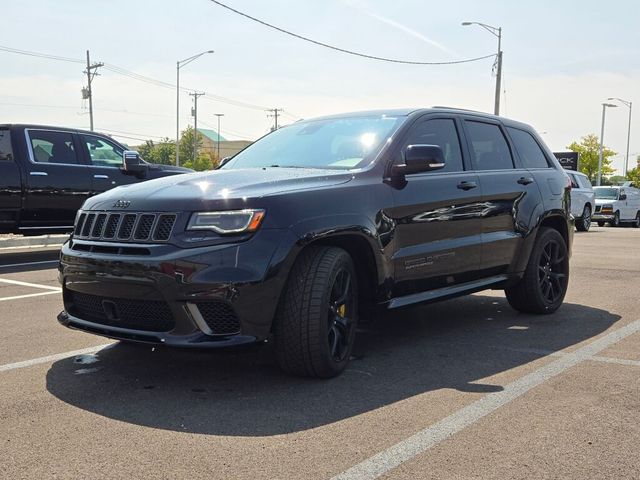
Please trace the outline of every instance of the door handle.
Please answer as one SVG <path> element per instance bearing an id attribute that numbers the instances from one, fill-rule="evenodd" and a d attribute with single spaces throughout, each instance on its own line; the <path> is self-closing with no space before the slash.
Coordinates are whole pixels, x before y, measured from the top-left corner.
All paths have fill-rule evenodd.
<path id="1" fill-rule="evenodd" d="M 93 176 L 95 177 L 93 178 L 98 179 L 109 179 L 108 175 L 105 175 L 97 174 Z"/>
<path id="2" fill-rule="evenodd" d="M 37 171 L 33 171 L 29 173 L 31 174 L 29 175 L 34 176 L 48 176 L 48 174 L 47 172 Z"/>
<path id="3" fill-rule="evenodd" d="M 477 187 L 477 183 L 475 182 L 471 182 L 463 181 L 457 185 L 457 188 L 463 190 L 467 191 L 468 190 L 473 189 Z"/>
<path id="4" fill-rule="evenodd" d="M 517 179 L 517 183 L 522 185 L 526 185 L 530 184 L 534 182 L 534 179 L 530 177 L 521 177 L 518 181 Z"/>

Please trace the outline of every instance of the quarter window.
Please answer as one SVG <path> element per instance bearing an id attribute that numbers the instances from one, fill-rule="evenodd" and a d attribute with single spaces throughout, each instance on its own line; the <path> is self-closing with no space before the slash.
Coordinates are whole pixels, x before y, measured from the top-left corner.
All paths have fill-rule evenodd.
<path id="1" fill-rule="evenodd" d="M 574 189 L 576 189 L 580 188 L 580 187 L 577 182 L 576 176 L 572 174 L 568 174 L 569 177 L 571 182 L 571 187 Z"/>
<path id="2" fill-rule="evenodd" d="M 123 163 L 123 148 L 100 137 L 89 135 L 82 135 L 82 140 L 85 144 L 92 164 L 98 166 L 117 167 L 121 167 Z"/>
<path id="3" fill-rule="evenodd" d="M 420 123 L 413 128 L 405 145 L 436 145 L 441 147 L 443 151 L 445 159 L 445 167 L 436 172 L 442 172 L 463 171 L 463 163 L 461 149 L 458 135 L 454 120 L 450 119 L 431 119 Z"/>
<path id="4" fill-rule="evenodd" d="M 510 148 L 499 126 L 494 124 L 471 121 L 465 122 L 471 148 L 471 152 L 476 169 L 481 170 L 514 169 Z"/>
<path id="5" fill-rule="evenodd" d="M 507 127 L 520 158 L 525 168 L 548 168 L 549 166 L 548 162 L 544 153 L 541 149 L 539 145 L 531 134 L 525 131 L 519 129 Z"/>
<path id="6" fill-rule="evenodd" d="M 37 130 L 39 131 L 30 130 L 29 135 L 34 161 L 40 163 L 63 164 L 79 164 L 74 147 L 72 134 L 67 132 Z"/>

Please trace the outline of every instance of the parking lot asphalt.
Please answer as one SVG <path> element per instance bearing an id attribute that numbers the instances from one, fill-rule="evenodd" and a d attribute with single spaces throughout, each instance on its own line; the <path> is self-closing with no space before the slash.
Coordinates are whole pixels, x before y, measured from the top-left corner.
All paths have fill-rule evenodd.
<path id="1" fill-rule="evenodd" d="M 184 478 L 231 479 L 350 478 L 433 479 L 584 478 L 640 479 L 640 230 L 629 228 L 596 228 L 575 236 L 570 285 L 565 304 L 556 314 L 544 318 L 514 312 L 498 290 L 392 313 L 359 331 L 355 355 L 347 371 L 337 379 L 322 381 L 289 377 L 278 370 L 269 346 L 245 352 L 192 352 L 133 346 L 61 328 L 55 317 L 62 308 L 54 252 L 2 255 L 0 271 L 0 478 L 93 478 Z"/>

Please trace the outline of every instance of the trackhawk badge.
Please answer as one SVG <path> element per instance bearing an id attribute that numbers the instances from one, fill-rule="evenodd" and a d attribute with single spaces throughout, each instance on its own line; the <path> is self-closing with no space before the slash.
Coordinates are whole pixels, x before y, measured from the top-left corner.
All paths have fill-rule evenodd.
<path id="1" fill-rule="evenodd" d="M 131 203 L 130 201 L 126 200 L 119 200 L 113 204 L 114 209 L 115 208 L 119 208 L 124 209 L 129 207 Z"/>

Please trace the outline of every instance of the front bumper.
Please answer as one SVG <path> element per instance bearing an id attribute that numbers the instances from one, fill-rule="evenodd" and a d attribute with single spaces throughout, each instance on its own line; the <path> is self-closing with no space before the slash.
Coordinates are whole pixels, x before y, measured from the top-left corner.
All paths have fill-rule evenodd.
<path id="1" fill-rule="evenodd" d="M 592 221 L 604 221 L 606 222 L 611 221 L 615 218 L 613 213 L 605 213 L 597 212 L 599 213 L 595 213 L 591 216 Z"/>
<path id="2" fill-rule="evenodd" d="M 283 230 L 263 230 L 244 242 L 184 249 L 168 244 L 144 245 L 145 255 L 130 255 L 103 253 L 108 242 L 95 242 L 72 239 L 62 247 L 58 278 L 63 288 L 64 310 L 57 317 L 63 326 L 111 338 L 143 343 L 180 347 L 209 348 L 231 347 L 265 340 L 270 334 L 272 322 L 286 275 L 280 273 L 280 246 L 287 233 Z M 110 253 L 119 244 L 109 241 Z"/>

